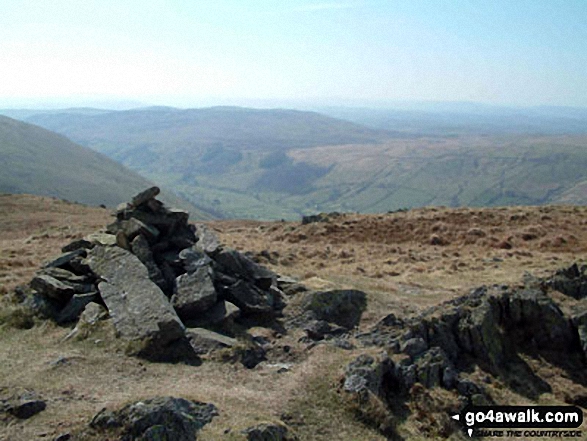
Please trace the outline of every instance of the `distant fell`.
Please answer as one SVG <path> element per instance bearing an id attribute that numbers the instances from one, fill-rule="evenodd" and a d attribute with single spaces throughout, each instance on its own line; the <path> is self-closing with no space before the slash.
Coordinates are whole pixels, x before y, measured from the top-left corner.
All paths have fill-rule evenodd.
<path id="1" fill-rule="evenodd" d="M 395 134 L 389 131 L 369 128 L 362 125 L 312 112 L 284 109 L 254 109 L 235 107 L 215 107 L 199 109 L 180 109 L 169 107 L 150 107 L 132 110 L 90 113 L 67 109 L 60 113 L 55 111 L 26 116 L 27 121 L 66 135 L 75 141 L 117 158 L 124 158 L 137 146 L 148 147 L 147 155 L 161 154 L 167 148 L 181 151 L 188 150 L 205 152 L 209 148 L 267 150 L 311 147 L 336 144 L 364 144 L 377 143 Z"/>
<path id="2" fill-rule="evenodd" d="M 87 204 L 113 206 L 126 200 L 134 194 L 154 184 L 141 176 L 101 154 L 76 144 L 65 137 L 37 126 L 6 117 L 0 116 L 0 193 L 31 194 L 55 197 Z M 187 208 L 194 212 L 194 217 L 208 219 L 212 218 L 209 214 L 196 210 L 191 204 L 168 192 L 164 197 L 170 204 Z"/>

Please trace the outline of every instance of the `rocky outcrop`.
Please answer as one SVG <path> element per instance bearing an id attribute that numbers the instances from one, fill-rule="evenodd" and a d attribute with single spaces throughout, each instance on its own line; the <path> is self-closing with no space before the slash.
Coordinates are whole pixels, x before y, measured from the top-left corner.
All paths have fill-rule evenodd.
<path id="1" fill-rule="evenodd" d="M 492 400 L 484 383 L 473 380 L 469 374 L 479 369 L 513 388 L 519 393 L 530 397 L 549 390 L 548 385 L 532 373 L 531 368 L 521 359 L 520 354 L 528 354 L 546 359 L 563 369 L 577 369 L 576 362 L 584 367 L 587 354 L 587 302 L 577 302 L 571 314 L 563 312 L 544 285 L 528 278 L 528 283 L 520 289 L 506 286 L 482 287 L 465 296 L 446 302 L 415 317 L 401 319 L 392 314 L 384 318 L 370 331 L 356 336 L 365 347 L 382 347 L 385 351 L 378 359 L 366 354 L 360 356 L 346 367 L 342 390 L 364 403 L 382 403 L 388 408 L 401 397 L 408 401 L 415 386 L 428 389 L 438 387 L 455 391 L 464 404 L 490 404 Z"/>
<path id="2" fill-rule="evenodd" d="M 558 271 L 550 278 L 545 281 L 553 289 L 576 299 L 581 299 L 587 297 L 587 266 L 585 265 L 580 267 L 576 264 L 571 265 L 573 266 Z"/>
<path id="3" fill-rule="evenodd" d="M 105 409 L 99 412 L 91 421 L 90 428 L 105 434 L 119 433 L 122 440 L 129 441 L 165 440 L 184 441 L 196 441 L 197 433 L 218 414 L 216 407 L 211 404 L 192 401 L 181 398 L 167 397 L 157 397 L 132 403 L 114 411 Z"/>

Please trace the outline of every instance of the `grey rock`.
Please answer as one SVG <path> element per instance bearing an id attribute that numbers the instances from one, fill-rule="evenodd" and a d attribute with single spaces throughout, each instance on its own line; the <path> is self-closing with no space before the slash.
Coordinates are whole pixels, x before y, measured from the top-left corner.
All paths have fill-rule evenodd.
<path id="1" fill-rule="evenodd" d="M 186 335 L 197 354 L 205 354 L 218 349 L 233 347 L 237 345 L 238 341 L 233 338 L 202 328 L 188 328 L 186 331 Z"/>
<path id="2" fill-rule="evenodd" d="M 64 282 L 68 282 L 71 284 L 89 284 L 93 282 L 92 278 L 85 275 L 77 275 L 70 271 L 61 268 L 51 267 L 41 269 L 39 273 L 50 276 L 60 281 Z"/>
<path id="3" fill-rule="evenodd" d="M 296 280 L 288 277 L 282 276 L 278 276 L 276 282 L 278 288 L 287 296 L 293 296 L 299 293 L 308 291 L 308 288 L 303 285 Z"/>
<path id="4" fill-rule="evenodd" d="M 160 188 L 153 186 L 143 191 L 136 195 L 132 198 L 131 207 L 138 207 L 152 199 L 156 197 L 160 192 Z"/>
<path id="5" fill-rule="evenodd" d="M 189 273 L 193 273 L 200 268 L 209 266 L 211 264 L 212 260 L 206 253 L 196 248 L 186 248 L 179 252 L 178 256 L 185 270 Z"/>
<path id="6" fill-rule="evenodd" d="M 76 321 L 89 303 L 95 302 L 99 301 L 99 294 L 96 292 L 90 292 L 92 293 L 80 294 L 76 294 L 71 298 L 67 304 L 59 313 L 56 319 L 57 323 L 62 324 Z"/>
<path id="7" fill-rule="evenodd" d="M 114 234 L 122 231 L 129 241 L 131 241 L 139 235 L 144 236 L 150 243 L 156 240 L 160 234 L 158 229 L 143 222 L 133 217 L 129 218 L 131 219 L 116 222 L 112 229 Z"/>
<path id="8" fill-rule="evenodd" d="M 162 291 L 149 278 L 147 269 L 136 256 L 120 248 L 101 247 L 97 246 L 90 253 L 87 260 L 93 272 L 101 277 L 103 281 L 98 286 L 102 298 L 108 309 L 118 334 L 124 338 L 137 343 L 136 354 L 148 358 L 157 358 L 164 355 L 165 347 L 171 343 L 184 337 L 184 327 L 180 320 Z"/>
<path id="9" fill-rule="evenodd" d="M 428 346 L 424 339 L 420 337 L 417 337 L 408 339 L 400 344 L 400 351 L 409 355 L 413 358 L 421 354 L 427 350 Z"/>
<path id="10" fill-rule="evenodd" d="M 176 248 L 181 250 L 192 247 L 196 244 L 197 239 L 192 225 L 188 225 L 187 227 L 182 225 L 174 230 L 173 234 L 170 238 L 171 244 Z"/>
<path id="11" fill-rule="evenodd" d="M 366 354 L 362 354 L 346 366 L 343 387 L 343 391 L 357 395 L 361 401 L 367 401 L 370 393 L 381 399 L 385 399 L 388 387 L 387 382 L 392 375 L 394 370 L 394 365 L 392 361 L 385 353 L 381 353 L 377 358 Z"/>
<path id="12" fill-rule="evenodd" d="M 34 392 L 30 391 L 16 394 L 6 399 L 0 399 L 0 411 L 3 411 L 19 419 L 28 419 L 37 414 L 45 410 L 47 406 L 46 402 L 42 399 Z"/>
<path id="13" fill-rule="evenodd" d="M 30 286 L 39 293 L 58 302 L 63 303 L 68 302 L 75 292 L 72 286 L 50 276 L 42 274 L 38 274 L 31 280 Z"/>
<path id="14" fill-rule="evenodd" d="M 150 279 L 165 292 L 168 288 L 167 282 L 160 269 L 154 259 L 153 254 L 149 246 L 147 239 L 140 235 L 138 235 L 133 240 L 131 244 L 131 249 L 133 253 L 145 266 L 147 269 Z"/>
<path id="15" fill-rule="evenodd" d="M 324 320 L 310 320 L 303 328 L 309 338 L 316 341 L 323 340 L 326 336 L 335 335 L 340 335 L 347 331 L 345 328 L 329 323 Z"/>
<path id="16" fill-rule="evenodd" d="M 270 270 L 256 263 L 251 259 L 236 251 L 237 250 L 227 249 L 218 253 L 214 258 L 221 272 L 230 275 L 234 275 L 239 278 L 252 281 L 258 287 L 263 290 L 268 290 L 272 285 L 277 276 Z"/>
<path id="17" fill-rule="evenodd" d="M 189 320 L 183 321 L 191 327 L 197 327 L 216 326 L 230 330 L 234 324 L 234 320 L 240 316 L 241 312 L 237 306 L 227 301 L 220 300 L 203 314 L 201 314 Z"/>
<path id="18" fill-rule="evenodd" d="M 577 330 L 578 335 L 581 347 L 584 354 L 587 358 L 587 310 L 584 310 L 578 313 L 577 313 L 572 317 L 572 321 Z"/>
<path id="19" fill-rule="evenodd" d="M 325 222 L 329 222 L 334 218 L 340 217 L 340 213 L 336 212 L 332 212 L 330 213 L 320 213 L 315 215 L 311 215 L 303 216 L 302 219 L 302 225 L 311 224 L 309 223 Z"/>
<path id="20" fill-rule="evenodd" d="M 288 427 L 282 424 L 276 423 L 263 423 L 243 430 L 242 432 L 246 437 L 247 441 L 297 441 L 297 437 L 289 431 Z"/>
<path id="21" fill-rule="evenodd" d="M 174 294 L 171 300 L 172 304 L 179 316 L 183 320 L 189 320 L 194 318 L 211 308 L 217 301 L 217 294 L 209 273 L 209 267 L 201 267 L 193 273 L 183 274 L 176 279 L 176 285 Z"/>
<path id="22" fill-rule="evenodd" d="M 23 307 L 31 311 L 36 316 L 46 319 L 55 319 L 58 315 L 62 305 L 59 304 L 55 301 L 31 289 L 28 289 L 22 303 Z"/>
<path id="23" fill-rule="evenodd" d="M 91 249 L 94 245 L 89 241 L 85 239 L 78 239 L 65 246 L 62 248 L 62 252 L 65 253 L 73 251 L 80 249 Z"/>
<path id="24" fill-rule="evenodd" d="M 117 430 L 121 432 L 123 440 L 151 441 L 162 440 L 185 441 L 195 441 L 198 432 L 218 414 L 216 407 L 210 404 L 187 400 L 182 398 L 166 397 L 157 397 L 129 404 L 116 411 L 102 410 L 92 419 L 90 426 L 97 430 Z"/>
<path id="25" fill-rule="evenodd" d="M 584 265 L 580 268 L 576 263 L 567 268 L 557 271 L 555 275 L 551 278 L 547 282 L 553 289 L 576 299 L 581 299 L 587 297 L 587 269 Z"/>
<path id="26" fill-rule="evenodd" d="M 240 360 L 241 364 L 248 369 L 252 369 L 262 362 L 266 360 L 266 353 L 265 349 L 261 346 L 257 344 L 253 344 L 240 352 Z"/>
<path id="27" fill-rule="evenodd" d="M 508 315 L 503 322 L 510 334 L 521 336 L 527 341 L 532 341 L 537 349 L 544 349 L 551 348 L 561 350 L 570 349 L 575 335 L 570 322 L 564 315 L 555 302 L 542 291 L 538 289 L 527 289 L 514 292 L 502 298 L 502 309 L 508 311 Z"/>
<path id="28" fill-rule="evenodd" d="M 161 236 L 168 235 L 166 236 L 172 237 L 174 233 L 182 229 L 187 228 L 187 221 L 189 217 L 189 213 L 183 210 L 175 209 L 167 209 L 163 207 L 157 212 L 145 211 L 140 209 L 127 211 L 124 212 L 119 215 L 118 222 L 126 221 L 133 218 L 147 225 L 154 227 L 159 231 Z M 117 228 L 114 224 L 108 228 Z"/>
<path id="29" fill-rule="evenodd" d="M 122 230 L 118 230 L 115 235 L 116 239 L 116 244 L 117 246 L 129 251 L 131 250 L 130 242 L 125 234 Z"/>
<path id="30" fill-rule="evenodd" d="M 91 243 L 93 246 L 97 245 L 106 246 L 116 246 L 116 237 L 114 234 L 104 233 L 93 233 L 84 237 L 84 239 Z"/>
<path id="31" fill-rule="evenodd" d="M 242 310 L 244 314 L 274 314 L 274 300 L 271 294 L 260 289 L 256 285 L 240 280 L 232 285 L 222 287 L 221 292 L 224 298 L 235 305 Z"/>
<path id="32" fill-rule="evenodd" d="M 59 268 L 68 269 L 68 265 L 74 258 L 79 257 L 86 257 L 88 251 L 84 249 L 79 249 L 77 250 L 63 254 L 57 258 L 45 264 L 45 267 L 55 267 Z"/>
<path id="33" fill-rule="evenodd" d="M 417 381 L 427 388 L 431 388 L 439 386 L 444 386 L 443 381 L 445 371 L 449 371 L 454 368 L 452 364 L 442 349 L 438 347 L 433 347 L 428 350 L 419 357 L 416 362 Z"/>
<path id="34" fill-rule="evenodd" d="M 108 316 L 108 312 L 103 306 L 96 303 L 88 303 L 85 307 L 80 316 L 78 323 L 83 323 L 89 325 L 93 325 L 102 320 L 106 319 Z"/>
<path id="35" fill-rule="evenodd" d="M 332 290 L 334 291 L 316 292 L 311 292 L 305 295 L 303 302 L 303 306 L 304 310 L 313 312 L 316 316 L 319 319 L 335 323 L 348 329 L 350 329 L 358 325 L 362 314 L 367 305 L 366 296 L 364 292 L 356 290 Z"/>
<path id="36" fill-rule="evenodd" d="M 196 229 L 198 240 L 196 244 L 197 248 L 211 256 L 215 256 L 222 248 L 219 240 L 215 233 L 209 228 L 203 224 L 197 224 Z"/>

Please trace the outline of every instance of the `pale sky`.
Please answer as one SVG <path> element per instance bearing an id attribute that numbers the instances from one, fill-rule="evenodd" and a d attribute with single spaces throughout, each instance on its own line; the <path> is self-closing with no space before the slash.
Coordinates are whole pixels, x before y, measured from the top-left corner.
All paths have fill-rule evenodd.
<path id="1" fill-rule="evenodd" d="M 379 104 L 394 101 L 463 101 L 524 106 L 548 104 L 553 105 L 587 106 L 587 0 L 350 0 L 346 1 L 268 0 L 4 0 L 0 1 L 0 108 L 51 102 L 78 105 L 100 101 L 135 101 L 140 103 L 189 107 L 231 104 L 245 105 L 266 102 L 301 102 L 336 105 Z"/>

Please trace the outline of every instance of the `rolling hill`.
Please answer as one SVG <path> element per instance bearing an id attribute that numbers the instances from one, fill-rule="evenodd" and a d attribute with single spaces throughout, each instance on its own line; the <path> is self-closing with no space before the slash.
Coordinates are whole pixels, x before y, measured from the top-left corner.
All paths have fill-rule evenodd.
<path id="1" fill-rule="evenodd" d="M 37 126 L 0 116 L 0 192 L 21 194 L 25 193 L 55 197 L 87 204 L 113 206 L 128 199 L 132 195 L 154 184 L 123 166 L 101 154 L 76 144 L 64 137 Z M 192 205 L 168 192 L 164 198 L 171 204 L 188 208 L 194 211 L 196 217 L 210 219 L 211 215 L 195 210 Z"/>
<path id="2" fill-rule="evenodd" d="M 419 113 L 410 113 L 412 124 L 401 118 L 392 125 L 378 125 L 392 130 L 376 129 L 315 113 L 290 110 L 261 110 L 227 107 L 185 110 L 161 107 L 122 111 L 97 111 L 78 109 L 25 114 L 27 120 L 63 134 L 83 145 L 103 153 L 142 175 L 175 191 L 197 206 L 224 218 L 289 219 L 320 211 L 382 212 L 430 205 L 463 206 L 535 205 L 554 203 L 586 204 L 587 135 L 579 129 L 585 113 L 575 109 L 538 109 L 528 110 L 448 107 L 425 113 L 435 117 L 418 119 Z"/>

